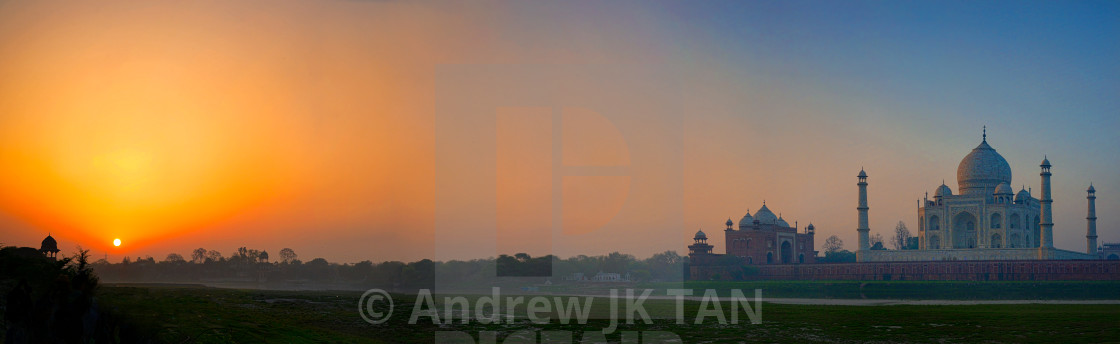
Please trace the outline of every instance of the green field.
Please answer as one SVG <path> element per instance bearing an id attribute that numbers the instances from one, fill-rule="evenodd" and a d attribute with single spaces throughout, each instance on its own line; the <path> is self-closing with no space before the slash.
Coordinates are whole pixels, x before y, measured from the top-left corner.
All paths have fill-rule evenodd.
<path id="1" fill-rule="evenodd" d="M 1120 300 L 1120 281 L 988 281 L 982 282 L 960 281 L 787 281 L 773 280 L 769 281 L 688 281 L 683 284 L 684 288 L 701 290 L 706 289 L 715 289 L 722 295 L 727 295 L 730 289 L 740 289 L 744 290 L 763 289 L 767 298 L 827 298 L 852 299 L 944 300 Z M 682 283 L 658 283 L 645 285 L 640 287 L 658 289 L 681 288 Z"/>
<path id="2" fill-rule="evenodd" d="M 435 331 L 465 331 L 477 335 L 479 331 L 497 331 L 499 343 L 516 331 L 573 331 L 577 343 L 583 331 L 597 331 L 609 325 L 602 317 L 607 311 L 605 299 L 598 299 L 587 324 L 560 324 L 556 320 L 544 325 L 530 324 L 524 317 L 524 307 L 518 308 L 516 320 L 513 324 L 484 325 L 474 321 L 468 324 L 433 325 L 429 317 L 421 317 L 418 324 L 407 324 L 416 296 L 394 295 L 395 308 L 393 317 L 385 324 L 371 325 L 363 321 L 358 313 L 359 292 L 272 291 L 219 289 L 194 286 L 147 286 L 107 285 L 100 290 L 99 303 L 110 307 L 160 342 L 229 343 L 313 343 L 322 342 L 433 343 Z M 691 324 L 701 303 L 687 300 L 684 311 L 688 324 L 678 325 L 671 319 L 655 319 L 652 324 L 621 325 L 619 331 L 669 331 L 681 337 L 685 343 L 796 342 L 927 342 L 931 343 L 1022 342 L 1107 342 L 1120 340 L 1120 305 L 1056 305 L 1052 304 L 962 305 L 839 306 L 762 304 L 762 324 L 750 324 L 742 314 L 740 324 L 718 324 L 713 317 L 699 325 Z M 673 300 L 648 300 L 645 305 L 651 314 L 674 314 Z M 612 342 L 618 342 L 620 338 L 618 332 L 605 337 Z M 729 311 L 729 303 L 723 302 L 723 311 Z M 444 295 L 435 295 L 438 302 Z"/>

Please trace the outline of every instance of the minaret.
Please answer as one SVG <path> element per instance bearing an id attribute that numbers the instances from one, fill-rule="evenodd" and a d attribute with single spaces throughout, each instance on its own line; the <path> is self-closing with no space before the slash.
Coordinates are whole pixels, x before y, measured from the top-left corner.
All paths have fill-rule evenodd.
<path id="1" fill-rule="evenodd" d="M 1088 208 L 1087 221 L 1087 253 L 1090 255 L 1097 255 L 1097 245 L 1096 222 L 1097 217 L 1095 215 L 1095 189 L 1091 183 L 1087 191 Z"/>
<path id="2" fill-rule="evenodd" d="M 1051 164 L 1045 156 L 1041 164 L 1041 186 L 1042 188 L 1040 201 L 1041 205 L 1041 215 L 1040 226 L 1041 232 L 1040 243 L 1040 247 L 1044 249 L 1053 248 L 1053 235 L 1052 230 L 1053 226 L 1052 217 L 1052 212 L 1051 185 L 1050 180 L 1051 174 L 1050 170 Z"/>
<path id="3" fill-rule="evenodd" d="M 869 249 L 869 233 L 868 216 L 867 187 L 867 175 L 861 167 L 861 170 L 857 177 L 859 181 L 857 184 L 859 188 L 858 219 L 858 226 L 857 231 L 858 233 L 859 251 L 864 251 Z"/>

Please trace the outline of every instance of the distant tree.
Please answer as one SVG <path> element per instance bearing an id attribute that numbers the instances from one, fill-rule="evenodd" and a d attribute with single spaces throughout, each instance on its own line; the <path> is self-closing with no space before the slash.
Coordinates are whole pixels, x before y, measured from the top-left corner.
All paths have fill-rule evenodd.
<path id="1" fill-rule="evenodd" d="M 171 253 L 166 256 L 164 262 L 171 263 L 178 263 L 185 262 L 185 259 L 179 254 L 175 253 Z"/>
<path id="2" fill-rule="evenodd" d="M 531 257 L 529 254 L 525 253 L 518 253 L 513 256 L 519 261 L 523 262 L 530 261 Z"/>
<path id="3" fill-rule="evenodd" d="M 856 257 L 855 253 L 847 250 L 837 250 L 839 251 L 826 252 L 825 256 L 819 259 L 818 261 L 824 263 L 854 262 L 856 261 Z"/>
<path id="4" fill-rule="evenodd" d="M 599 270 L 603 272 L 621 273 L 625 273 L 627 269 L 636 259 L 633 255 L 620 253 L 621 252 L 612 252 L 604 258 L 599 266 Z"/>
<path id="5" fill-rule="evenodd" d="M 837 252 L 843 249 L 843 242 L 837 235 L 832 235 L 826 239 L 822 247 L 826 254 L 832 252 Z"/>
<path id="6" fill-rule="evenodd" d="M 679 254 L 674 251 L 667 251 L 655 254 L 643 262 L 647 265 L 651 275 L 650 277 L 655 279 L 670 280 L 678 280 L 683 278 L 683 259 Z"/>
<path id="7" fill-rule="evenodd" d="M 294 250 L 290 248 L 285 248 L 280 251 L 280 257 L 282 262 L 287 263 L 291 263 L 295 261 L 298 257 Z"/>
<path id="8" fill-rule="evenodd" d="M 883 245 L 884 241 L 884 237 L 878 233 L 874 233 L 876 234 L 871 235 L 869 239 L 869 245 L 871 245 L 871 249 L 875 249 L 880 250 L 885 249 Z"/>
<path id="9" fill-rule="evenodd" d="M 222 255 L 219 251 L 215 250 L 209 250 L 206 255 L 206 261 L 219 262 L 224 260 L 223 256 Z"/>
<path id="10" fill-rule="evenodd" d="M 127 265 L 131 263 L 131 259 L 127 256 L 124 256 L 122 260 L 122 264 Z"/>
<path id="11" fill-rule="evenodd" d="M 268 255 L 267 251 L 261 251 L 258 257 L 260 261 L 265 262 L 267 263 L 269 259 L 269 255 Z"/>
<path id="12" fill-rule="evenodd" d="M 205 258 L 206 258 L 207 250 L 203 248 L 197 248 L 191 253 L 192 262 L 196 263 L 200 263 L 204 262 Z"/>
<path id="13" fill-rule="evenodd" d="M 247 252 L 246 257 L 245 257 L 247 262 L 254 263 L 260 261 L 260 255 L 261 251 L 254 249 L 249 249 Z"/>
<path id="14" fill-rule="evenodd" d="M 907 242 L 911 235 L 907 227 L 903 221 L 899 221 L 895 228 L 895 234 L 891 240 L 891 244 L 894 249 L 898 250 L 907 249 Z"/>

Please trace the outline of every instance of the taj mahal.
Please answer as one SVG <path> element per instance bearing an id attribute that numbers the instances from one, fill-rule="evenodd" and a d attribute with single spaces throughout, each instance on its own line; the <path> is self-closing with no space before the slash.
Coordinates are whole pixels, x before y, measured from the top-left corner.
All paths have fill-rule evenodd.
<path id="1" fill-rule="evenodd" d="M 960 161 L 957 170 L 957 191 L 943 182 L 934 188 L 932 199 L 928 192 L 918 203 L 917 248 L 897 250 L 872 249 L 869 236 L 868 173 L 861 168 L 857 176 L 858 195 L 857 216 L 858 247 L 855 253 L 856 262 L 1002 261 L 1047 260 L 1089 260 L 1106 259 L 1098 252 L 1096 228 L 1095 190 L 1090 182 L 1087 191 L 1086 251 L 1080 252 L 1055 248 L 1053 243 L 1054 229 L 1051 192 L 1051 162 L 1044 155 L 1040 165 L 1040 191 L 1037 198 L 1024 182 L 1017 192 L 1012 188 L 1012 171 L 1009 162 L 989 144 L 985 127 L 979 144 Z M 688 247 L 693 264 L 698 266 L 711 265 L 727 256 L 734 256 L 747 265 L 794 264 L 816 263 L 818 252 L 814 250 L 815 228 L 811 223 L 802 230 L 797 224 L 791 226 L 779 215 L 775 215 L 764 203 L 753 216 L 748 212 L 737 224 L 728 218 L 724 232 L 727 254 L 715 254 L 703 231 L 698 231 Z M 1110 251 L 1109 247 L 1120 245 L 1106 244 L 1104 251 Z"/>
<path id="2" fill-rule="evenodd" d="M 917 237 L 919 241 L 919 250 L 870 250 L 868 235 L 867 173 L 862 169 L 858 175 L 859 201 L 857 208 L 859 245 L 856 261 L 865 262 L 894 261 L 970 260 L 1090 259 L 1096 259 L 1095 191 L 1091 184 L 1088 189 L 1087 248 L 1085 253 L 1054 248 L 1050 181 L 1052 164 L 1045 156 L 1040 164 L 1041 189 L 1040 198 L 1035 198 L 1029 190 L 1022 186 L 1017 193 L 1012 188 L 1012 172 L 1009 164 L 987 141 L 985 127 L 981 143 L 962 159 L 957 170 L 957 193 L 943 183 L 935 189 L 932 199 L 927 195 L 919 203 Z"/>

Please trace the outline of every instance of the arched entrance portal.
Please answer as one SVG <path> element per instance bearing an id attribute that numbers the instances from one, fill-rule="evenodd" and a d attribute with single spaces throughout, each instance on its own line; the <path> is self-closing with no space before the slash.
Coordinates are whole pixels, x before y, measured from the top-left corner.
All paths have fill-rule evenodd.
<path id="1" fill-rule="evenodd" d="M 793 255 L 792 248 L 790 242 L 786 241 L 781 244 L 780 248 L 781 264 L 788 264 L 792 262 L 792 253 Z"/>
<path id="2" fill-rule="evenodd" d="M 953 236 L 952 240 L 954 248 L 976 248 L 977 224 L 977 217 L 968 212 L 961 212 L 953 218 Z"/>

